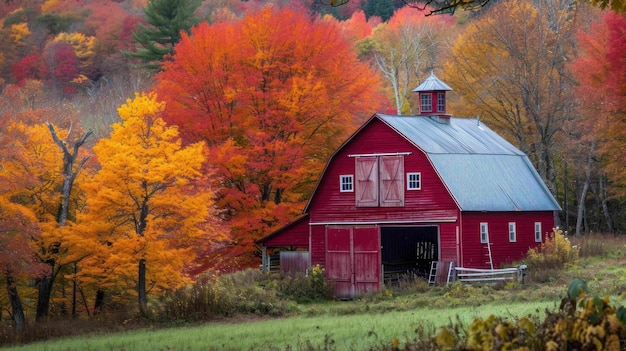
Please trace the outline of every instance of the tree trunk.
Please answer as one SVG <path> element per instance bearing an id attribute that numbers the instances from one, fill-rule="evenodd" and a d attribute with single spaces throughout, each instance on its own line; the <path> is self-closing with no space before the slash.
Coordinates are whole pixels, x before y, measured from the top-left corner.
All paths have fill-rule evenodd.
<path id="1" fill-rule="evenodd" d="M 105 295 L 103 290 L 99 289 L 98 289 L 96 293 L 96 297 L 95 299 L 93 315 L 99 314 L 102 310 Z"/>
<path id="2" fill-rule="evenodd" d="M 589 186 L 591 175 L 591 171 L 593 160 L 591 149 L 592 150 L 594 149 L 593 144 L 588 155 L 587 160 L 585 164 L 585 177 L 579 200 L 576 225 L 576 230 L 575 234 L 578 238 L 581 234 L 581 228 L 582 222 L 584 218 L 585 208 L 585 201 Z"/>
<path id="3" fill-rule="evenodd" d="M 7 290 L 8 298 L 9 298 L 12 310 L 12 314 L 15 325 L 16 331 L 20 332 L 24 329 L 25 325 L 25 317 L 20 297 L 19 296 L 15 282 L 10 271 L 7 271 L 6 276 Z"/>
<path id="4" fill-rule="evenodd" d="M 145 259 L 140 259 L 138 267 L 138 285 L 137 287 L 138 291 L 138 295 L 139 307 L 141 315 L 145 317 L 148 316 L 147 302 L 146 279 L 146 264 Z"/>
<path id="5" fill-rule="evenodd" d="M 38 292 L 38 297 L 36 309 L 36 320 L 39 321 L 48 316 L 49 308 L 49 303 L 50 299 L 53 280 L 52 274 L 51 276 L 46 275 L 39 277 Z"/>
<path id="6" fill-rule="evenodd" d="M 609 233 L 613 234 L 614 232 L 613 225 L 610 213 L 608 208 L 607 199 L 608 197 L 606 193 L 605 179 L 604 175 L 599 177 L 600 189 L 601 202 L 603 213 L 605 217 L 605 218 Z"/>

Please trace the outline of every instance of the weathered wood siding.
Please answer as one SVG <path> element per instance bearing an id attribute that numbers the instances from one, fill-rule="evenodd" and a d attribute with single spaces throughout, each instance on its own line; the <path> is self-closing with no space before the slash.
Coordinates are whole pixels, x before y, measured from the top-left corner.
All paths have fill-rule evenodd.
<path id="1" fill-rule="evenodd" d="M 310 266 L 310 252 L 306 251 L 280 251 L 280 271 L 284 273 L 305 273 Z"/>
<path id="2" fill-rule="evenodd" d="M 469 268 L 489 268 L 489 261 L 487 245 L 480 240 L 480 222 L 488 223 L 489 236 L 494 268 L 508 265 L 512 262 L 524 258 L 528 249 L 538 247 L 541 243 L 535 241 L 535 231 L 534 222 L 542 222 L 542 240 L 545 241 L 546 234 L 552 231 L 554 224 L 554 218 L 552 210 L 541 212 L 463 212 L 462 223 L 462 259 L 461 266 Z M 509 222 L 516 222 L 516 242 L 509 242 Z"/>

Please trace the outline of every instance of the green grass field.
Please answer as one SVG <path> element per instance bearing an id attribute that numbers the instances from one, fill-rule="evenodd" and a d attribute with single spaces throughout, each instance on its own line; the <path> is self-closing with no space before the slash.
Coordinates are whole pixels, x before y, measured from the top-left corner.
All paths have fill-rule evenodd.
<path id="1" fill-rule="evenodd" d="M 235 323 L 230 321 L 199 326 L 154 330 L 139 330 L 126 333 L 70 338 L 43 342 L 7 349 L 14 350 L 60 351 L 81 350 L 101 351 L 122 350 L 127 351 L 162 350 L 303 350 L 311 346 L 322 349 L 327 345 L 329 349 L 342 350 L 364 350 L 384 344 L 390 346 L 392 338 L 397 338 L 401 343 L 416 338 L 415 330 L 420 327 L 433 328 L 447 324 L 458 317 L 464 322 L 468 322 L 477 316 L 485 317 L 491 314 L 507 316 L 541 315 L 546 308 L 555 308 L 557 301 L 545 302 L 519 302 L 510 304 L 498 302 L 475 307 L 458 307 L 445 309 L 418 308 L 413 310 L 345 315 L 322 315 L 307 317 L 298 316 L 287 318 L 244 321 Z M 338 304 L 351 304 L 355 302 L 334 302 Z"/>
<path id="2" fill-rule="evenodd" d="M 259 314 L 239 314 L 199 324 L 181 326 L 177 321 L 160 321 L 158 327 L 136 329 L 137 325 L 124 332 L 116 332 L 112 329 L 92 329 L 104 331 L 76 337 L 59 338 L 13 347 L 6 347 L 1 350 L 39 350 L 43 351 L 98 350 L 117 351 L 174 350 L 381 350 L 383 345 L 389 349 L 393 339 L 397 339 L 400 346 L 431 335 L 443 326 L 461 323 L 466 326 L 476 317 L 498 316 L 513 320 L 517 317 L 532 315 L 543 318 L 546 310 L 555 311 L 566 294 L 569 283 L 577 277 L 588 282 L 590 293 L 605 296 L 614 296 L 615 304 L 624 305 L 624 300 L 620 297 L 626 290 L 626 247 L 623 241 L 616 241 L 610 237 L 600 237 L 578 244 L 580 251 L 590 253 L 558 270 L 544 265 L 528 274 L 526 284 L 510 283 L 494 286 L 467 286 L 457 283 L 431 287 L 424 282 L 412 283 L 350 301 L 325 301 L 295 304 L 283 317 L 271 317 Z"/>

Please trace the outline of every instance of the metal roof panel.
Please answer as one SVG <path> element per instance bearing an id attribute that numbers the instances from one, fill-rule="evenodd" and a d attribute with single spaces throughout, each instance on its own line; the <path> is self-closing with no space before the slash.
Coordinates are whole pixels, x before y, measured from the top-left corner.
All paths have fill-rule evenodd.
<path id="1" fill-rule="evenodd" d="M 515 211 L 560 210 L 559 206 L 534 168 L 526 155 L 485 125 L 474 119 L 451 118 L 449 124 L 441 123 L 427 116 L 397 116 L 378 114 L 377 116 L 427 154 L 436 170 L 457 201 L 463 211 Z"/>

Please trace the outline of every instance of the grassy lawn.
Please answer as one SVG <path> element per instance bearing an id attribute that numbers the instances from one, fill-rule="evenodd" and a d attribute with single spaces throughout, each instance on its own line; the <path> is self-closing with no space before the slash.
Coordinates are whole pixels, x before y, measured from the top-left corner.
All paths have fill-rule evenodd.
<path id="1" fill-rule="evenodd" d="M 433 328 L 444 325 L 458 318 L 467 323 L 477 316 L 485 317 L 491 314 L 506 316 L 541 315 L 546 308 L 555 308 L 557 301 L 544 302 L 519 302 L 511 304 L 496 302 L 474 307 L 470 306 L 444 309 L 420 308 L 411 310 L 345 315 L 336 315 L 298 316 L 287 318 L 258 320 L 254 321 L 217 323 L 200 326 L 154 330 L 143 330 L 107 335 L 98 335 L 49 341 L 12 348 L 6 350 L 39 350 L 43 351 L 96 350 L 223 350 L 306 350 L 310 346 L 322 349 L 326 346 L 330 349 L 343 350 L 364 350 L 384 344 L 389 346 L 393 337 L 402 342 L 416 338 L 415 330 L 420 327 Z M 336 302 L 349 305 L 355 302 Z"/>
<path id="2" fill-rule="evenodd" d="M 44 351 L 97 350 L 125 351 L 140 350 L 374 350 L 392 345 L 392 340 L 397 338 L 400 347 L 453 322 L 467 325 L 476 317 L 499 316 L 513 320 L 517 317 L 532 315 L 542 318 L 546 310 L 555 311 L 566 294 L 567 287 L 574 278 L 581 278 L 588 282 L 590 294 L 614 296 L 614 304 L 625 305 L 620 296 L 626 289 L 626 247 L 623 242 L 610 237 L 601 237 L 581 243 L 581 252 L 599 253 L 586 255 L 563 268 L 556 269 L 544 266 L 529 273 L 525 284 L 511 283 L 493 286 L 467 286 L 457 283 L 431 287 L 424 282 L 410 283 L 351 301 L 329 301 L 296 304 L 282 317 L 271 317 L 260 314 L 245 314 L 211 321 L 201 325 L 174 326 L 174 322 L 165 322 L 166 328 L 151 327 L 115 333 L 102 331 L 78 337 L 59 338 L 15 347 L 2 348 L 2 350 L 40 350 Z M 603 245 L 602 249 L 594 245 Z"/>

